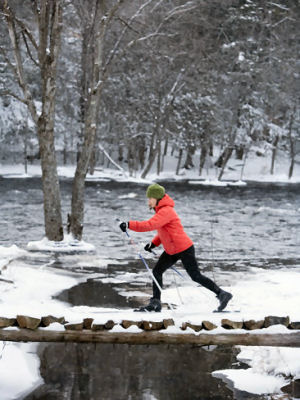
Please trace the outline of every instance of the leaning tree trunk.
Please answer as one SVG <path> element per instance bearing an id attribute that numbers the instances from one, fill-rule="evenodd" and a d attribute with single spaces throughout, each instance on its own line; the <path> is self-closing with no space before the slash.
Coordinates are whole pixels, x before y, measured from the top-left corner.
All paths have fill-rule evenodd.
<path id="1" fill-rule="evenodd" d="M 218 178 L 219 182 L 221 180 L 224 173 L 225 168 L 231 156 L 233 151 L 233 147 L 227 147 L 224 152 L 223 151 L 224 156 L 222 164 L 220 173 L 219 174 Z"/>
<path id="2" fill-rule="evenodd" d="M 96 134 L 97 120 L 97 116 L 99 108 L 101 90 L 104 80 L 102 67 L 103 65 L 103 49 L 105 33 L 107 26 L 108 18 L 102 18 L 105 13 L 103 8 L 104 6 L 102 2 L 97 3 L 95 14 L 95 44 L 92 74 L 88 91 L 89 94 L 85 109 L 84 136 L 84 140 L 81 153 L 79 157 L 73 181 L 71 207 L 71 214 L 68 215 L 68 232 L 71 232 L 74 238 L 81 240 L 82 238 L 84 211 L 84 197 L 85 179 L 90 161 L 91 154 L 94 148 Z"/>

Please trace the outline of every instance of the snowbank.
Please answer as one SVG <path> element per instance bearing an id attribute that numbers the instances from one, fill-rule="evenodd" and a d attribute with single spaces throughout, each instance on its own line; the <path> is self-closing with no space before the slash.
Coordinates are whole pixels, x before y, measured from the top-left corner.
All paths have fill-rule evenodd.
<path id="1" fill-rule="evenodd" d="M 241 351 L 237 357 L 240 361 L 249 364 L 250 368 L 244 369 L 221 370 L 213 372 L 213 376 L 223 379 L 225 381 L 230 382 L 233 387 L 239 390 L 257 394 L 274 394 L 281 393 L 280 388 L 289 383 L 291 375 L 295 379 L 299 379 L 300 375 L 300 348 L 268 347 L 250 347 L 240 346 Z"/>

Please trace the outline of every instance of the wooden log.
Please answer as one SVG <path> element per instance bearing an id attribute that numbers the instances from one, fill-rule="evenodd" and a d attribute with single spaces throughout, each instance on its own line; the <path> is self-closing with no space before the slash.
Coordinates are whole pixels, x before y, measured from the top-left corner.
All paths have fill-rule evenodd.
<path id="1" fill-rule="evenodd" d="M 105 324 L 97 324 L 93 323 L 91 329 L 93 329 L 91 330 L 95 332 L 98 331 L 103 331 L 105 328 Z"/>
<path id="2" fill-rule="evenodd" d="M 163 322 L 161 321 L 155 322 L 157 321 L 142 321 L 141 328 L 147 331 L 155 330 L 159 330 L 163 328 L 164 328 Z"/>
<path id="3" fill-rule="evenodd" d="M 226 329 L 242 329 L 243 327 L 243 322 L 234 321 L 227 319 L 222 319 L 221 322 L 221 326 Z"/>
<path id="4" fill-rule="evenodd" d="M 198 332 L 202 330 L 202 325 L 198 325 L 192 324 L 188 322 L 183 322 L 181 328 L 183 330 L 187 330 L 185 329 L 190 328 L 196 332 Z"/>
<path id="5" fill-rule="evenodd" d="M 109 330 L 113 328 L 116 324 L 113 320 L 109 320 L 105 323 L 101 324 L 97 324 L 93 323 L 91 328 L 93 332 L 94 331 L 98 331 Z"/>
<path id="6" fill-rule="evenodd" d="M 264 327 L 264 320 L 254 321 L 256 320 L 247 320 L 249 321 L 244 321 L 244 328 L 248 330 L 251 330 L 260 329 Z"/>
<path id="7" fill-rule="evenodd" d="M 141 328 L 142 324 L 142 321 L 136 321 L 126 320 L 122 320 L 121 325 L 124 329 L 127 329 L 131 326 L 136 326 L 140 328 Z"/>
<path id="8" fill-rule="evenodd" d="M 266 316 L 264 322 L 264 327 L 267 328 L 273 325 L 275 325 L 280 324 L 285 326 L 288 327 L 290 323 L 290 319 L 288 316 L 286 317 L 270 316 Z"/>
<path id="9" fill-rule="evenodd" d="M 85 318 L 83 321 L 83 329 L 91 329 L 92 325 L 92 324 L 94 320 L 93 318 Z"/>
<path id="10" fill-rule="evenodd" d="M 163 326 L 166 330 L 169 326 L 174 326 L 175 324 L 173 319 L 163 319 Z"/>
<path id="11" fill-rule="evenodd" d="M 43 327 L 47 327 L 52 323 L 58 323 L 63 324 L 67 323 L 64 317 L 60 317 L 58 318 L 54 316 L 50 315 L 49 315 L 41 318 L 41 322 L 40 326 Z"/>
<path id="12" fill-rule="evenodd" d="M 68 323 L 64 325 L 65 329 L 69 331 L 82 331 L 83 329 L 83 323 Z"/>
<path id="13" fill-rule="evenodd" d="M 104 328 L 108 330 L 112 329 L 116 324 L 113 320 L 109 320 L 104 324 Z"/>
<path id="14" fill-rule="evenodd" d="M 18 326 L 21 328 L 25 328 L 34 330 L 35 329 L 40 325 L 41 321 L 41 319 L 39 318 L 34 318 L 29 316 L 21 315 L 17 315 L 16 319 L 17 321 Z"/>
<path id="15" fill-rule="evenodd" d="M 0 317 L 0 328 L 4 328 L 12 326 L 16 324 L 16 320 L 17 319 L 13 318 Z"/>
<path id="16" fill-rule="evenodd" d="M 202 321 L 202 325 L 203 329 L 208 330 L 209 330 L 209 331 L 214 329 L 217 328 L 217 325 L 214 324 L 209 321 Z"/>
<path id="17" fill-rule="evenodd" d="M 150 331 L 138 333 L 111 332 L 106 330 L 94 332 L 89 330 L 77 331 L 57 331 L 45 330 L 11 329 L 0 329 L 0 341 L 27 342 L 69 342 L 88 343 L 92 342 L 103 343 L 138 344 L 142 345 L 147 344 L 157 345 L 160 344 L 192 344 L 204 346 L 211 345 L 236 345 L 267 346 L 300 347 L 300 332 L 293 332 L 286 334 L 265 334 L 241 333 L 237 334 L 233 333 L 218 334 L 198 333 L 197 335 L 193 334 L 169 334 L 156 331 Z"/>
<path id="18" fill-rule="evenodd" d="M 290 329 L 295 329 L 300 330 L 300 322 L 291 322 L 288 327 Z"/>

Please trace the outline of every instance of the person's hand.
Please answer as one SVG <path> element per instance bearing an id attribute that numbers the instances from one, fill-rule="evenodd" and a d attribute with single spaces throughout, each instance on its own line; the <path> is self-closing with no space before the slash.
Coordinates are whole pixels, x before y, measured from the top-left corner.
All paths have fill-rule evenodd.
<path id="1" fill-rule="evenodd" d="M 122 222 L 122 224 L 121 222 L 119 226 L 120 228 L 123 232 L 127 232 L 126 231 L 128 227 L 128 223 L 126 222 Z"/>
<path id="2" fill-rule="evenodd" d="M 156 246 L 151 242 L 149 243 L 147 243 L 144 248 L 145 251 L 152 252 L 152 249 Z"/>

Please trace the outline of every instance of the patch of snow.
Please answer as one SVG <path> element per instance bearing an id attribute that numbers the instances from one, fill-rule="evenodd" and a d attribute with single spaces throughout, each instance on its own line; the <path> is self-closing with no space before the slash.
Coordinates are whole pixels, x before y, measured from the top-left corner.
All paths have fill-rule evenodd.
<path id="1" fill-rule="evenodd" d="M 272 394 L 281 393 L 280 388 L 289 383 L 289 377 L 294 376 L 296 380 L 300 375 L 300 348 L 275 347 L 239 346 L 241 350 L 237 357 L 242 362 L 249 364 L 250 368 L 246 369 L 222 370 L 214 371 L 212 375 L 222 379 L 231 381 L 236 389 L 256 394 Z"/>
<path id="2" fill-rule="evenodd" d="M 7 343 L 0 342 L 0 377 L 1 399 L 6 400 L 18 398 L 29 390 L 33 390 L 44 382 L 39 373 L 40 362 L 39 358 L 36 354 L 37 344 L 17 343 L 19 344 L 11 343 Z"/>
<path id="3" fill-rule="evenodd" d="M 137 194 L 135 193 L 128 193 L 130 194 L 118 196 L 119 199 L 125 199 L 136 198 L 137 196 Z"/>
<path id="4" fill-rule="evenodd" d="M 27 250 L 34 251 L 58 252 L 74 252 L 78 251 L 83 252 L 81 251 L 88 252 L 95 251 L 95 246 L 84 241 L 79 241 L 74 239 L 72 235 L 64 235 L 64 241 L 49 241 L 46 237 L 39 241 L 32 241 L 28 243 Z"/>

